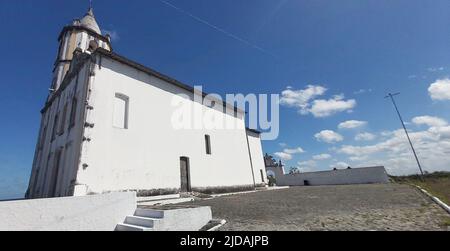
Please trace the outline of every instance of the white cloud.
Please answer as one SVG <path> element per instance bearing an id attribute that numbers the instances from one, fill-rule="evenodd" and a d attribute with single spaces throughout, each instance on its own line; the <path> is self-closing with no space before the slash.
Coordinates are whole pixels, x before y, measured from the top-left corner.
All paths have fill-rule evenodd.
<path id="1" fill-rule="evenodd" d="M 381 136 L 386 137 L 392 136 L 394 134 L 392 133 L 394 132 L 390 131 L 385 130 L 387 131 L 383 131 L 379 134 L 381 134 Z"/>
<path id="2" fill-rule="evenodd" d="M 279 146 L 283 147 L 287 147 L 287 144 L 285 143 L 279 143 Z"/>
<path id="3" fill-rule="evenodd" d="M 298 165 L 301 166 L 316 166 L 317 163 L 313 160 L 307 160 L 309 161 L 304 161 L 298 162 Z"/>
<path id="4" fill-rule="evenodd" d="M 353 157 L 349 157 L 349 161 L 350 160 L 354 162 L 357 162 L 365 160 L 369 159 L 368 158 L 368 156 L 351 156 Z"/>
<path id="5" fill-rule="evenodd" d="M 344 140 L 343 136 L 331 130 L 324 130 L 314 135 L 315 138 L 319 141 L 325 142 L 328 143 L 334 143 L 339 142 Z"/>
<path id="6" fill-rule="evenodd" d="M 355 140 L 358 141 L 370 141 L 375 139 L 377 137 L 374 134 L 366 132 L 362 133 L 360 133 L 355 136 Z"/>
<path id="7" fill-rule="evenodd" d="M 102 32 L 103 30 L 103 34 L 109 34 L 109 37 L 110 35 L 112 41 L 116 41 L 120 40 L 120 36 L 116 30 L 109 30 L 103 29 Z"/>
<path id="8" fill-rule="evenodd" d="M 274 153 L 275 156 L 285 161 L 290 160 L 293 158 L 293 155 L 302 153 L 306 152 L 300 147 L 296 147 L 298 148 L 286 149 L 285 148 L 282 152 L 278 152 Z"/>
<path id="9" fill-rule="evenodd" d="M 350 111 L 356 106 L 356 102 L 354 99 L 348 100 L 344 100 L 344 94 L 336 95 L 330 99 L 314 99 L 319 96 L 324 95 L 327 90 L 325 87 L 318 85 L 308 85 L 305 89 L 299 90 L 295 90 L 288 88 L 281 93 L 282 96 L 280 100 L 280 104 L 285 106 L 297 108 L 299 113 L 303 115 L 311 114 L 315 117 L 325 117 L 330 116 L 336 113 L 346 111 Z"/>
<path id="10" fill-rule="evenodd" d="M 337 153 L 349 155 L 349 159 L 354 165 L 365 166 L 381 165 L 385 166 L 389 173 L 395 175 L 401 175 L 417 173 L 418 169 L 408 141 L 404 133 L 403 129 L 399 129 L 385 134 L 387 138 L 385 138 L 378 143 L 362 146 L 345 145 L 337 149 Z M 432 127 L 426 130 L 420 131 L 411 131 L 410 136 L 422 165 L 424 169 L 430 172 L 437 171 L 450 171 L 450 126 L 445 126 L 441 127 Z"/>
<path id="11" fill-rule="evenodd" d="M 428 89 L 429 94 L 433 100 L 450 100 L 450 79 L 446 78 L 447 79 L 439 79 L 432 83 Z"/>
<path id="12" fill-rule="evenodd" d="M 292 149 L 284 149 L 283 152 L 289 154 L 293 154 L 304 153 L 305 151 L 300 147 Z"/>
<path id="13" fill-rule="evenodd" d="M 385 150 L 378 145 L 358 146 L 349 145 L 345 145 L 343 146 L 337 150 L 339 154 L 340 153 L 354 156 L 367 155 L 372 154 Z"/>
<path id="14" fill-rule="evenodd" d="M 332 156 L 329 154 L 321 154 L 317 155 L 314 155 L 313 158 L 315 160 L 321 160 L 330 159 Z"/>
<path id="15" fill-rule="evenodd" d="M 291 160 L 293 158 L 292 155 L 293 154 L 289 154 L 284 152 L 278 152 L 274 153 L 274 155 L 282 160 L 287 161 L 287 160 Z"/>
<path id="16" fill-rule="evenodd" d="M 446 126 L 448 123 L 444 119 L 436 117 L 430 116 L 417 116 L 419 117 L 414 117 L 412 120 L 413 123 L 417 125 L 426 125 L 430 127 L 439 127 Z"/>
<path id="17" fill-rule="evenodd" d="M 431 67 L 427 69 L 429 72 L 433 72 L 442 71 L 446 68 L 443 67 Z"/>
<path id="18" fill-rule="evenodd" d="M 352 129 L 360 127 L 367 125 L 367 123 L 366 121 L 350 120 L 348 121 L 346 121 L 339 124 L 338 127 L 340 129 Z"/>
<path id="19" fill-rule="evenodd" d="M 312 104 L 312 106 L 309 110 L 309 112 L 313 114 L 314 117 L 326 117 L 330 116 L 339 112 L 347 111 L 351 111 L 356 105 L 356 101 L 353 99 L 348 100 L 344 100 L 344 96 L 342 95 L 337 95 L 332 98 L 333 99 L 323 100 L 324 99 L 318 100 L 314 100 Z"/>
<path id="20" fill-rule="evenodd" d="M 319 85 L 308 85 L 305 89 L 299 90 L 292 90 L 292 88 L 288 88 L 282 92 L 282 96 L 280 100 L 280 104 L 292 107 L 298 108 L 301 114 L 307 114 L 310 101 L 318 96 L 322 95 L 328 90 L 324 87 Z"/>
<path id="21" fill-rule="evenodd" d="M 301 172 L 312 172 L 316 170 L 317 165 L 316 161 L 312 160 L 307 160 L 309 161 L 305 161 L 299 162 L 297 163 L 298 167 L 297 167 L 300 171 Z"/>
<path id="22" fill-rule="evenodd" d="M 357 95 L 362 94 L 369 92 L 369 93 L 372 92 L 372 89 L 361 89 L 359 90 L 354 92 L 353 94 Z"/>
<path id="23" fill-rule="evenodd" d="M 450 139 L 450 126 L 444 126 L 442 127 L 432 127 L 428 129 L 428 131 L 438 136 L 440 140 L 445 139 Z"/>

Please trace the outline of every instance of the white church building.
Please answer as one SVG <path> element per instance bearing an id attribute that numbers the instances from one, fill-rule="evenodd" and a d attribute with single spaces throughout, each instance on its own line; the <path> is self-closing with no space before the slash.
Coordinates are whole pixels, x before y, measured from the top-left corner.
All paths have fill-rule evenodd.
<path id="1" fill-rule="evenodd" d="M 59 37 L 59 49 L 53 71 L 54 75 L 49 95 L 41 112 L 42 117 L 29 185 L 26 198 L 42 198 L 99 194 L 120 191 L 137 191 L 138 196 L 147 196 L 173 194 L 185 192 L 219 193 L 254 189 L 259 186 L 265 186 L 267 180 L 259 131 L 245 128 L 245 112 L 227 103 L 220 101 L 220 105 L 210 106 L 195 101 L 194 88 L 115 53 L 108 35 L 102 35 L 91 8 L 82 19 L 74 21 L 63 29 Z M 172 104 L 175 96 L 187 97 L 192 107 L 224 116 L 226 120 L 240 126 L 232 129 L 184 129 L 174 128 L 172 120 L 174 108 Z M 200 97 L 205 98 L 207 94 L 201 93 Z"/>

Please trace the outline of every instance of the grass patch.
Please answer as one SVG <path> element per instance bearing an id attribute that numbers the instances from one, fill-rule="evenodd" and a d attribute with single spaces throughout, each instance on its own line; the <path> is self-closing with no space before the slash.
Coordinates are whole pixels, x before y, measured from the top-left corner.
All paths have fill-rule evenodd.
<path id="1" fill-rule="evenodd" d="M 450 172 L 436 172 L 434 173 L 429 173 L 425 174 L 423 180 L 421 179 L 419 175 L 401 176 L 391 176 L 391 178 L 394 182 L 406 184 L 412 184 L 417 185 L 423 188 L 435 196 L 442 200 L 445 204 L 450 204 Z"/>
<path id="2" fill-rule="evenodd" d="M 445 218 L 444 216 L 441 222 L 441 226 L 448 227 L 450 227 L 450 217 L 446 216 Z"/>

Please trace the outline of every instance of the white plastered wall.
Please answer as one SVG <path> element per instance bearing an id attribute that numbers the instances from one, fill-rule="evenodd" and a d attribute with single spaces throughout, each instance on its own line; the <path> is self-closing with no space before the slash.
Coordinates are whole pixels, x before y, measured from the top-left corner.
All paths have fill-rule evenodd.
<path id="1" fill-rule="evenodd" d="M 190 158 L 190 171 L 191 187 L 196 188 L 253 185 L 253 179 L 247 143 L 245 125 L 242 112 L 236 118 L 227 114 L 226 119 L 241 125 L 239 129 L 229 130 L 184 129 L 178 130 L 174 129 L 171 122 L 173 111 L 177 108 L 170 105 L 174 96 L 181 93 L 193 97 L 187 90 L 180 88 L 148 74 L 116 61 L 103 57 L 101 61 L 101 69 L 97 68 L 95 77 L 91 85 L 92 91 L 89 102 L 95 109 L 88 114 L 87 122 L 95 124 L 94 128 L 86 128 L 85 136 L 91 138 L 91 142 L 83 144 L 83 148 L 80 165 L 87 164 L 87 168 L 79 168 L 77 183 L 86 185 L 86 193 L 96 193 L 134 189 L 138 190 L 157 189 L 180 189 L 180 157 L 185 156 Z M 129 96 L 129 106 L 128 129 L 113 128 L 113 104 L 116 93 Z M 212 155 L 207 155 L 205 148 L 205 134 L 210 135 Z M 211 109 L 198 103 L 190 101 L 194 107 L 202 109 Z M 224 112 L 212 110 L 220 115 Z"/>
<path id="2" fill-rule="evenodd" d="M 258 186 L 258 184 L 266 183 L 268 182 L 267 177 L 264 161 L 264 157 L 262 149 L 261 138 L 260 140 L 260 135 L 254 132 L 248 131 L 247 131 L 249 146 L 252 162 L 253 170 L 255 178 L 255 182 Z M 262 175 L 261 177 L 261 173 L 262 171 Z"/>
<path id="3" fill-rule="evenodd" d="M 55 156 L 58 151 L 61 151 L 61 157 L 58 174 L 55 196 L 68 196 L 72 195 L 73 184 L 76 178 L 76 171 L 78 167 L 80 145 L 82 140 L 81 134 L 84 124 L 84 120 L 82 117 L 84 109 L 85 86 L 87 82 L 88 68 L 89 64 L 85 64 L 79 72 L 78 77 L 73 77 L 64 90 L 60 90 L 60 92 L 47 108 L 42 115 L 42 119 L 33 167 L 29 185 L 29 198 L 36 198 L 51 197 L 54 195 L 49 193 L 52 182 L 52 171 L 56 167 L 55 160 Z M 71 128 L 69 124 L 73 97 L 76 97 L 77 101 L 75 124 Z M 63 122 L 64 128 L 62 135 L 57 132 L 53 140 L 52 135 L 55 117 L 58 113 L 59 118 L 57 130 Z M 65 104 L 69 104 L 65 119 L 62 117 Z M 46 128 L 46 132 L 44 134 L 44 128 Z"/>

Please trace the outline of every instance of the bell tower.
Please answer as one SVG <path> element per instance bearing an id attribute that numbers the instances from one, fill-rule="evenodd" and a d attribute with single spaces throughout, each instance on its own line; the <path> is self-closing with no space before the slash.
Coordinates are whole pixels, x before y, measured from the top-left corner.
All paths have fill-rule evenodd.
<path id="1" fill-rule="evenodd" d="M 74 19 L 72 23 L 64 27 L 60 34 L 58 39 L 59 43 L 59 47 L 53 71 L 53 78 L 49 97 L 51 97 L 54 92 L 58 90 L 64 79 L 70 67 L 73 57 L 74 50 L 79 50 L 86 53 L 91 53 L 100 47 L 110 51 L 112 50 L 110 35 L 103 35 L 99 26 L 95 18 L 92 5 L 82 19 Z"/>

